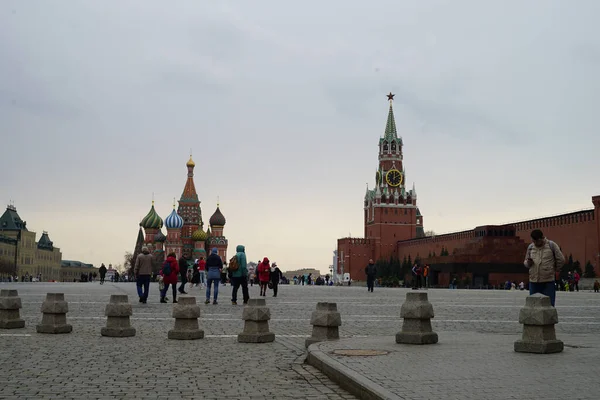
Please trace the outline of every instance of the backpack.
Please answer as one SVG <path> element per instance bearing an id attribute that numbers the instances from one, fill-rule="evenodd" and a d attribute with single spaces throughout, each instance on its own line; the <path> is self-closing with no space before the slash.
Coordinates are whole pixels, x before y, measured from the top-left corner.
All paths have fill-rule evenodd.
<path id="1" fill-rule="evenodd" d="M 229 260 L 228 271 L 233 272 L 238 270 L 239 269 L 239 265 L 237 257 L 237 255 L 235 255 Z"/>
<path id="2" fill-rule="evenodd" d="M 171 274 L 171 266 L 169 261 L 165 261 L 162 268 L 163 276 L 167 276 Z"/>

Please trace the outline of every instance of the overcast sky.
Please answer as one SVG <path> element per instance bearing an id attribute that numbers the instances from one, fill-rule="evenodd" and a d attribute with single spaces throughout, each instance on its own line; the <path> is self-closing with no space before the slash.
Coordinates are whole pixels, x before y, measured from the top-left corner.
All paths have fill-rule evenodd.
<path id="1" fill-rule="evenodd" d="M 441 233 L 589 208 L 592 195 L 600 194 L 598 112 L 600 101 L 600 1 L 505 0 L 401 1 L 308 0 L 297 2 L 276 0 L 230 1 L 38 1 L 4 0 L 0 3 L 0 133 L 2 137 L 0 204 L 13 202 L 31 230 L 47 232 L 66 258 L 93 263 L 122 263 L 124 251 L 133 251 L 140 219 L 148 212 L 154 191 L 157 211 L 165 219 L 183 190 L 190 147 L 197 165 L 195 179 L 205 221 L 213 214 L 219 196 L 231 255 L 237 244 L 245 244 L 251 261 L 267 256 L 285 270 L 311 266 L 326 272 L 339 236 L 362 236 L 362 207 L 366 183 L 373 187 L 377 165 L 377 143 L 385 128 L 388 106 L 385 94 L 392 90 L 398 131 L 403 136 L 407 185 L 415 183 L 426 229 Z"/>

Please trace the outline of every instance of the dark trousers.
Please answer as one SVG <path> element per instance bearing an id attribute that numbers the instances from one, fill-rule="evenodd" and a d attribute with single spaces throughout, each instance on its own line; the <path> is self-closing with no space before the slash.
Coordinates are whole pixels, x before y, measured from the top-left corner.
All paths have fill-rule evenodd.
<path id="1" fill-rule="evenodd" d="M 176 299 L 177 293 L 177 286 L 178 285 L 174 284 L 165 283 L 163 291 L 161 293 L 161 298 L 167 297 L 166 296 L 168 289 L 170 285 L 172 287 L 173 301 L 177 300 Z"/>
<path id="2" fill-rule="evenodd" d="M 274 297 L 276 297 L 278 292 L 278 282 L 271 281 L 273 287 Z"/>
<path id="3" fill-rule="evenodd" d="M 537 294 L 535 293 L 540 293 L 546 296 L 550 297 L 551 305 L 555 306 L 556 289 L 554 282 L 529 282 L 530 295 Z"/>
<path id="4" fill-rule="evenodd" d="M 146 300 L 147 300 L 149 291 L 150 281 L 150 275 L 139 275 L 136 280 L 136 284 L 138 295 L 141 299 Z"/>
<path id="5" fill-rule="evenodd" d="M 374 284 L 375 277 L 373 276 L 367 276 L 367 283 L 368 291 L 373 292 Z"/>
<path id="6" fill-rule="evenodd" d="M 184 290 L 185 286 L 188 281 L 187 280 L 187 274 L 185 273 L 180 273 L 181 280 L 181 284 L 179 288 L 179 292 L 184 292 Z M 174 287 L 176 286 L 175 284 Z"/>
<path id="7" fill-rule="evenodd" d="M 240 285 L 242 289 L 243 303 L 247 303 L 249 299 L 248 282 L 247 277 L 231 277 L 233 286 L 232 293 L 232 302 L 237 302 L 237 295 Z"/>
<path id="8" fill-rule="evenodd" d="M 422 284 L 421 283 L 421 276 L 419 275 L 414 275 L 413 278 L 413 288 L 421 288 Z"/>
<path id="9" fill-rule="evenodd" d="M 105 280 L 105 275 L 100 275 L 100 284 L 103 284 Z"/>

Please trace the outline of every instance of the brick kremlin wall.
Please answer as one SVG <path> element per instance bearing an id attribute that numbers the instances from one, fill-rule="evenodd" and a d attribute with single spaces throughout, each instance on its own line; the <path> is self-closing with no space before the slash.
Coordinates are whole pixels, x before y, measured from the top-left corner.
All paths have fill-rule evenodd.
<path id="1" fill-rule="evenodd" d="M 493 229 L 496 236 L 516 236 L 520 241 L 515 244 L 521 254 L 521 263 L 525 256 L 526 244 L 530 243 L 530 232 L 535 229 L 541 229 L 547 238 L 556 242 L 561 248 L 567 258 L 571 253 L 574 261 L 579 261 L 583 270 L 588 260 L 594 265 L 597 275 L 600 275 L 600 196 L 593 196 L 592 201 L 596 208 L 588 210 L 519 222 L 507 225 L 482 227 L 471 230 L 397 242 L 397 256 L 401 260 L 410 255 L 413 261 L 417 255 L 422 259 L 426 259 L 429 255 L 434 253 L 439 256 L 443 248 L 447 250 L 450 255 L 464 253 L 464 249 L 478 237 L 477 229 Z M 509 257 L 507 249 L 501 250 L 504 246 L 499 246 L 496 260 L 490 260 L 494 263 L 516 263 L 516 254 L 511 251 Z M 477 259 L 477 254 L 470 254 L 470 259 L 465 261 L 475 263 Z M 507 278 L 514 274 L 506 274 L 505 278 L 497 274 L 499 279 Z M 444 260 L 438 258 L 438 262 L 449 262 L 448 257 Z M 502 261 L 502 253 L 506 255 Z M 431 262 L 436 260 L 427 260 Z"/>

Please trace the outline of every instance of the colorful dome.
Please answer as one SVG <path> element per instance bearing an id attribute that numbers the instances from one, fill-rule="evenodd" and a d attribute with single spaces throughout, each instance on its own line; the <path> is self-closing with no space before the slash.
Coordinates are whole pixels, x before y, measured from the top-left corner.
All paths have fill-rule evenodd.
<path id="1" fill-rule="evenodd" d="M 189 160 L 186 164 L 187 167 L 195 167 L 195 162 L 193 160 L 191 155 L 190 154 L 190 158 Z"/>
<path id="2" fill-rule="evenodd" d="M 218 206 L 215 212 L 211 217 L 209 221 L 210 225 L 213 226 L 224 226 L 226 222 L 225 218 L 221 212 L 219 206 Z"/>
<path id="3" fill-rule="evenodd" d="M 167 229 L 180 229 L 183 227 L 184 223 L 183 219 L 177 213 L 175 209 L 174 208 L 172 212 L 165 220 L 165 225 Z"/>
<path id="4" fill-rule="evenodd" d="M 156 212 L 154 206 L 154 202 L 153 200 L 151 209 L 148 214 L 144 217 L 139 225 L 145 229 L 160 229 L 163 225 L 163 221 Z"/>
<path id="5" fill-rule="evenodd" d="M 198 229 L 192 233 L 192 240 L 196 242 L 202 241 L 206 241 L 206 240 L 208 237 L 207 233 L 202 230 L 203 229 Z"/>
<path id="6" fill-rule="evenodd" d="M 162 230 L 158 230 L 160 231 L 155 235 L 154 240 L 155 242 L 159 242 L 162 243 L 166 241 L 166 237 L 162 232 Z"/>

